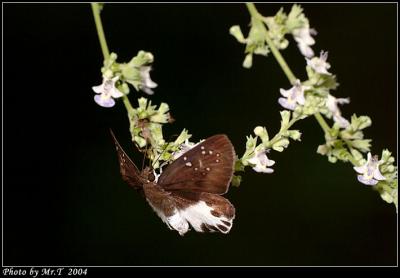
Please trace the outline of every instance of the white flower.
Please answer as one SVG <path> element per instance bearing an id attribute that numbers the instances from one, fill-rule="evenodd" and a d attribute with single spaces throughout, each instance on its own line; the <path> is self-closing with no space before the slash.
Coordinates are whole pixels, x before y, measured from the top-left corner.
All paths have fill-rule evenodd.
<path id="1" fill-rule="evenodd" d="M 346 128 L 350 125 L 349 121 L 341 116 L 341 112 L 338 106 L 338 104 L 346 104 L 350 103 L 350 99 L 348 98 L 336 98 L 329 94 L 326 103 L 328 110 L 332 113 L 334 121 L 339 124 L 340 128 Z"/>
<path id="2" fill-rule="evenodd" d="M 151 80 L 150 76 L 151 66 L 144 66 L 140 67 L 140 72 L 141 80 L 140 89 L 149 95 L 153 95 L 154 93 L 154 91 L 152 89 L 157 87 L 158 86 L 155 82 Z"/>
<path id="3" fill-rule="evenodd" d="M 93 91 L 97 94 L 100 94 L 94 96 L 94 99 L 97 104 L 103 107 L 111 107 L 115 105 L 115 102 L 113 98 L 118 98 L 123 96 L 123 93 L 118 90 L 115 86 L 115 84 L 119 77 L 117 76 L 111 79 L 107 78 L 108 77 L 103 76 L 103 82 L 101 85 L 92 87 Z"/>
<path id="4" fill-rule="evenodd" d="M 303 56 L 310 58 L 314 56 L 314 52 L 310 46 L 315 44 L 315 40 L 313 39 L 311 35 L 316 35 L 316 31 L 306 26 L 307 27 L 298 28 L 293 30 L 292 33 L 296 42 L 297 42 L 299 48 Z"/>
<path id="5" fill-rule="evenodd" d="M 321 57 L 313 57 L 312 59 L 306 58 L 307 64 L 309 66 L 316 72 L 320 74 L 332 75 L 331 74 L 328 70 L 331 66 L 327 61 L 328 56 L 328 52 L 321 51 L 320 56 Z"/>
<path id="6" fill-rule="evenodd" d="M 297 104 L 304 105 L 305 102 L 304 91 L 310 87 L 306 86 L 302 86 L 299 80 L 296 80 L 295 84 L 292 88 L 288 90 L 280 89 L 280 93 L 286 98 L 279 98 L 278 101 L 283 107 L 290 110 L 294 110 L 297 106 Z"/>
<path id="7" fill-rule="evenodd" d="M 269 173 L 273 173 L 274 170 L 267 167 L 274 165 L 275 161 L 268 159 L 265 149 L 261 148 L 260 150 L 255 150 L 255 152 L 253 156 L 249 159 L 247 161 L 252 164 L 255 165 L 253 168 L 256 172 Z"/>
<path id="8" fill-rule="evenodd" d="M 371 156 L 371 153 L 368 153 L 368 160 L 363 166 L 355 167 L 354 166 L 355 171 L 363 175 L 358 175 L 357 177 L 360 182 L 367 185 L 376 185 L 379 181 L 387 179 L 380 173 L 379 166 L 384 161 L 382 160 L 378 160 L 378 156 Z"/>

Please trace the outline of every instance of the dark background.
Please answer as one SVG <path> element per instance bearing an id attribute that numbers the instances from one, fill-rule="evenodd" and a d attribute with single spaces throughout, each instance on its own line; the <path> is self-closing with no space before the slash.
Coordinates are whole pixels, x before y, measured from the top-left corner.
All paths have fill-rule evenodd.
<path id="1" fill-rule="evenodd" d="M 121 102 L 111 110 L 94 104 L 92 87 L 101 83 L 102 56 L 89 4 L 5 4 L 3 8 L 4 18 L 4 181 L 3 185 L 4 195 L 4 265 L 386 265 L 397 265 L 397 217 L 394 205 L 385 203 L 376 192 L 356 181 L 356 174 L 350 164 L 340 163 L 332 164 L 316 152 L 317 146 L 324 142 L 323 133 L 313 117 L 300 122 L 295 127 L 303 132 L 302 142 L 292 142 L 284 153 L 272 152 L 269 157 L 276 161 L 275 174 L 265 175 L 248 170 L 240 188 L 231 188 L 227 196 L 236 207 L 237 213 L 233 228 L 228 235 L 189 233 L 183 237 L 167 228 L 142 198 L 121 180 L 115 151 L 108 130 L 112 126 L 122 144 L 138 164 L 142 158 L 131 146 L 125 109 Z M 118 53 L 120 62 L 127 61 L 141 49 L 152 52 L 155 57 L 152 79 L 160 84 L 151 100 L 155 105 L 163 101 L 169 104 L 176 122 L 164 127 L 164 137 L 168 138 L 186 128 L 192 133 L 194 142 L 220 132 L 230 136 L 238 154 L 243 155 L 246 137 L 258 125 L 265 125 L 272 136 L 280 127 L 279 88 L 290 88 L 289 83 L 273 57 L 255 56 L 251 70 L 242 68 L 244 47 L 228 34 L 230 26 L 238 24 L 248 33 L 249 16 L 244 4 L 108 4 L 101 14 L 110 50 Z M 396 4 L 302 4 L 312 26 L 318 30 L 314 51 L 328 50 L 332 73 L 337 74 L 340 85 L 334 96 L 351 98 L 351 104 L 342 108 L 343 115 L 349 119 L 352 113 L 371 116 L 374 125 L 364 131 L 367 138 L 373 138 L 372 154 L 380 154 L 385 147 L 397 154 L 396 23 Z M 305 79 L 305 62 L 293 41 L 283 54 L 294 72 L 300 79 Z M 281 4 L 256 4 L 263 15 L 273 15 L 280 9 Z M 132 104 L 142 93 L 134 92 L 130 96 Z M 284 4 L 285 11 L 289 12 L 290 4 Z"/>

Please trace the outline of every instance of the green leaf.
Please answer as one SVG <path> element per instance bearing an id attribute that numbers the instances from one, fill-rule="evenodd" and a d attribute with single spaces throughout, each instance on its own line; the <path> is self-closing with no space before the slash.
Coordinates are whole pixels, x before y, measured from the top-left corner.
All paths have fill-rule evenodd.
<path id="1" fill-rule="evenodd" d="M 301 141 L 301 132 L 298 130 L 290 130 L 286 131 L 288 132 L 288 137 L 289 137 L 294 140 Z"/>
<path id="2" fill-rule="evenodd" d="M 289 140 L 285 138 L 282 138 L 272 145 L 272 148 L 277 151 L 280 152 L 281 152 L 285 149 L 283 148 L 287 148 L 289 144 Z"/>
<path id="3" fill-rule="evenodd" d="M 254 129 L 254 133 L 258 136 L 259 136 L 262 141 L 264 145 L 264 146 L 268 144 L 269 140 L 268 132 L 267 131 L 265 127 L 258 126 Z"/>
<path id="4" fill-rule="evenodd" d="M 309 26 L 309 22 L 308 20 L 303 13 L 303 10 L 300 5 L 298 5 L 294 4 L 291 9 L 287 17 L 286 23 L 286 27 L 289 32 L 291 32 L 295 29 L 296 29 Z"/>
<path id="5" fill-rule="evenodd" d="M 362 151 L 362 152 L 366 152 L 370 151 L 370 146 L 371 146 L 370 142 L 373 141 L 369 139 L 366 139 L 362 140 L 354 140 L 350 141 L 350 144 L 354 147 Z"/>
<path id="6" fill-rule="evenodd" d="M 233 175 L 232 180 L 231 182 L 232 186 L 239 187 L 242 180 L 242 177 L 239 175 Z"/>
<path id="7" fill-rule="evenodd" d="M 282 131 L 284 129 L 288 128 L 288 126 L 290 118 L 291 113 L 289 111 L 285 110 L 284 111 L 280 111 L 281 119 L 281 126 L 280 131 Z"/>
<path id="8" fill-rule="evenodd" d="M 356 114 L 353 114 L 351 118 L 351 125 L 350 125 L 353 130 L 356 131 L 364 129 L 372 124 L 371 118 L 367 116 L 363 116 L 357 117 Z"/>
<path id="9" fill-rule="evenodd" d="M 238 42 L 242 43 L 246 43 L 246 40 L 243 35 L 241 29 L 239 25 L 235 25 L 230 28 L 229 33 L 236 38 Z"/>
<path id="10" fill-rule="evenodd" d="M 251 68 L 252 66 L 252 60 L 253 56 L 252 53 L 250 53 L 246 55 L 242 65 L 245 68 Z"/>
<path id="11" fill-rule="evenodd" d="M 188 131 L 189 130 L 183 129 L 179 136 L 177 138 L 174 143 L 177 145 L 180 145 L 190 138 L 191 138 L 192 135 L 189 134 Z"/>

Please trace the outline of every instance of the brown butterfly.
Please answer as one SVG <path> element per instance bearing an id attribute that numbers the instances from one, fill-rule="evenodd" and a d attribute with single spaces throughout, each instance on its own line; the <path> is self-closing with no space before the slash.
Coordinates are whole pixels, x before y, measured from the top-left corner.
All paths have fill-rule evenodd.
<path id="1" fill-rule="evenodd" d="M 178 231 L 180 235 L 184 235 L 191 227 L 198 232 L 220 232 L 225 234 L 230 231 L 235 214 L 235 208 L 227 199 L 221 196 L 227 192 L 234 172 L 235 152 L 233 146 L 226 135 L 215 135 L 200 143 L 180 156 L 170 164 L 166 168 L 156 181 L 152 168 L 147 167 L 140 172 L 132 161 L 121 147 L 111 130 L 117 150 L 121 174 L 124 181 L 134 188 L 142 192 L 149 204 L 170 229 Z"/>

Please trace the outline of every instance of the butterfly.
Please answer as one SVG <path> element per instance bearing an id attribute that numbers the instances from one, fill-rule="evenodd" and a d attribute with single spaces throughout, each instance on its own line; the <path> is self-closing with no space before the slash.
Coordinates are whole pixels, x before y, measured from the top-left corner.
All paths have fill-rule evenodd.
<path id="1" fill-rule="evenodd" d="M 235 152 L 231 142 L 226 135 L 214 135 L 182 154 L 164 169 L 157 181 L 151 167 L 146 167 L 140 172 L 120 145 L 112 131 L 110 131 L 116 147 L 122 179 L 129 185 L 142 193 L 149 204 L 160 218 L 172 230 L 176 230 L 182 236 L 192 228 L 198 232 L 218 232 L 226 234 L 231 230 L 235 213 L 235 209 L 228 199 L 221 196 L 227 192 L 234 172 Z"/>

